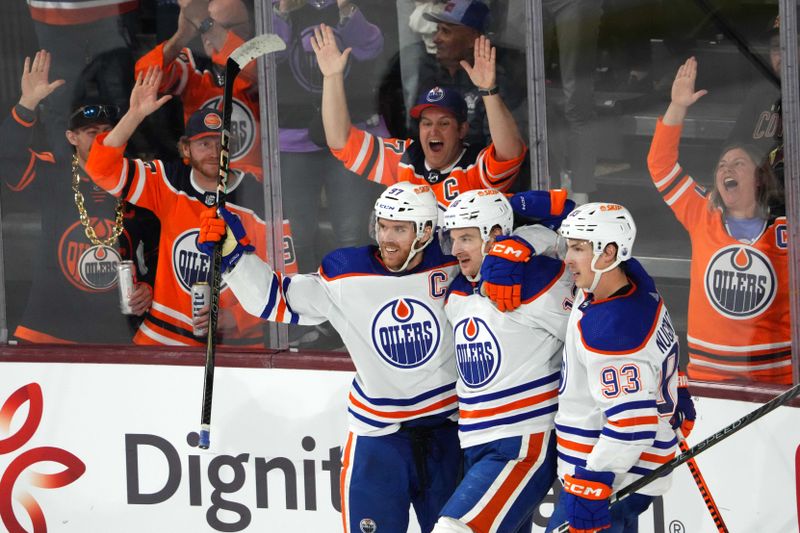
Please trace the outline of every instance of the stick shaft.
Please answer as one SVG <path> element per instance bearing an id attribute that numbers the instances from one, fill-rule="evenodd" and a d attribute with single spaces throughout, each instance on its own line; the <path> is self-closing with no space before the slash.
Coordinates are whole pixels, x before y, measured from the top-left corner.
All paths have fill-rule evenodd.
<path id="1" fill-rule="evenodd" d="M 694 458 L 687 460 L 687 465 L 710 514 L 717 528 L 719 533 L 728 533 L 728 529 L 708 486 Z M 690 449 L 684 440 L 679 440 L 679 446 L 682 452 L 686 452 Z"/>
<path id="2" fill-rule="evenodd" d="M 210 445 L 210 428 L 214 380 L 217 325 L 218 321 L 219 303 L 221 280 L 221 243 L 217 243 L 214 248 L 214 252 L 211 267 L 211 289 L 208 332 L 206 342 L 206 352 L 200 438 L 198 445 L 201 449 L 207 449 Z M 222 127 L 219 174 L 217 193 L 217 207 L 224 207 L 229 170 L 229 151 L 232 110 L 233 87 L 235 79 L 240 70 L 239 65 L 229 57 L 226 66 L 224 91 L 223 96 Z"/>

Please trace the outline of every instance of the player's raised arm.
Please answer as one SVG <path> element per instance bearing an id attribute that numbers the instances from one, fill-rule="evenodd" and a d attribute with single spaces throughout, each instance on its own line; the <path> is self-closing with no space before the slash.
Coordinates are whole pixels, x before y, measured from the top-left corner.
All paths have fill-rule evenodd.
<path id="1" fill-rule="evenodd" d="M 496 82 L 496 50 L 486 36 L 480 36 L 475 40 L 474 51 L 474 65 L 470 66 L 468 62 L 462 60 L 460 64 L 470 77 L 473 84 L 478 88 L 481 93 L 484 104 L 491 137 L 495 148 L 498 160 L 505 161 L 517 158 L 523 154 L 525 149 L 525 144 L 519 132 L 515 119 L 499 94 Z"/>
<path id="2" fill-rule="evenodd" d="M 336 42 L 333 29 L 322 23 L 314 32 L 311 41 L 323 79 L 322 108 L 322 116 L 327 144 L 331 149 L 340 150 L 344 148 L 347 142 L 352 123 L 346 99 L 344 83 L 344 73 L 351 50 L 351 48 L 340 51 Z"/>
<path id="3" fill-rule="evenodd" d="M 158 91 L 162 76 L 162 69 L 155 67 L 149 67 L 146 72 L 138 74 L 130 99 L 130 108 L 114 128 L 103 140 L 104 145 L 110 147 L 119 147 L 124 146 L 144 119 L 157 110 L 173 97 L 169 94 L 158 98 Z"/>

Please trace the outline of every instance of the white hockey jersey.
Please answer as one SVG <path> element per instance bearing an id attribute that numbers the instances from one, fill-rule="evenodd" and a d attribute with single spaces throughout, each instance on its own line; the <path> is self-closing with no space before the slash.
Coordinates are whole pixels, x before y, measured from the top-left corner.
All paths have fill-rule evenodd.
<path id="1" fill-rule="evenodd" d="M 456 365 L 459 375 L 457 386 L 459 405 L 459 435 L 462 449 L 506 437 L 542 432 L 553 428 L 553 421 L 558 405 L 558 392 L 562 350 L 572 298 L 572 281 L 561 261 L 550 257 L 536 255 L 526 264 L 522 292 L 522 306 L 511 312 L 500 312 L 489 299 L 474 292 L 474 285 L 460 274 L 449 288 L 445 309 L 454 333 L 456 352 Z"/>
<path id="2" fill-rule="evenodd" d="M 376 246 L 335 250 L 324 259 L 318 273 L 284 277 L 253 254 L 246 254 L 230 272 L 224 274 L 224 279 L 247 311 L 268 320 L 299 324 L 316 324 L 329 320 L 341 336 L 357 370 L 348 399 L 350 430 L 359 435 L 384 435 L 397 431 L 402 422 L 433 415 L 455 418 L 457 413 L 456 374 L 452 330 L 447 326 L 444 308 L 446 290 L 459 270 L 455 259 L 442 253 L 435 239 L 424 251 L 422 263 L 407 273 L 391 273 L 380 260 Z"/>
<path id="3" fill-rule="evenodd" d="M 679 349 L 678 340 L 667 310 L 650 277 L 635 259 L 623 263 L 632 287 L 624 294 L 596 301 L 579 289 L 570 315 L 565 344 L 558 412 L 555 417 L 557 436 L 559 478 L 574 473 L 574 466 L 579 465 L 594 471 L 610 471 L 615 473 L 614 490 L 618 490 L 674 458 L 677 439 L 669 423 L 677 398 L 677 368 Z M 649 484 L 638 492 L 649 495 L 660 495 L 669 488 L 670 476 L 665 476 Z"/>

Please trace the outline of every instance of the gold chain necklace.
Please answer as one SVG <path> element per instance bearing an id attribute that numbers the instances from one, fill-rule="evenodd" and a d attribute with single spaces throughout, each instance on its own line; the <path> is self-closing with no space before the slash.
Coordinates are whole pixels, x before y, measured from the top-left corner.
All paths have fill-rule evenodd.
<path id="1" fill-rule="evenodd" d="M 78 161 L 77 154 L 73 154 L 72 163 L 72 178 L 73 176 L 72 188 L 74 192 L 74 200 L 78 210 L 80 222 L 84 227 L 85 234 L 93 245 L 112 246 L 123 231 L 123 201 L 118 199 L 115 211 L 116 215 L 113 230 L 110 236 L 106 239 L 101 240 L 97 236 L 94 228 L 90 224 L 90 219 L 84 204 L 84 198 L 79 189 L 80 179 L 78 171 Z"/>

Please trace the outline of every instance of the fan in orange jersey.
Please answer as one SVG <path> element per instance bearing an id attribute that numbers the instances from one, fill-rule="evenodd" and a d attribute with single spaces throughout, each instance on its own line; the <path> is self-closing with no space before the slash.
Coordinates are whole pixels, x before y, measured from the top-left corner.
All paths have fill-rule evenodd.
<path id="1" fill-rule="evenodd" d="M 164 70 L 160 92 L 180 96 L 183 104 L 184 122 L 188 122 L 191 115 L 199 109 L 215 109 L 221 112 L 225 64 L 230 53 L 252 35 L 251 6 L 238 0 L 224 2 L 193 1 L 181 8 L 176 31 L 169 39 L 158 45 L 136 62 L 135 75 L 143 74 L 151 67 L 155 66 Z M 233 99 L 230 155 L 231 167 L 245 171 L 261 177 L 259 110 L 256 65 L 254 61 L 236 78 L 233 88 Z M 187 44 L 199 36 L 211 61 L 196 58 Z"/>
<path id="2" fill-rule="evenodd" d="M 691 57 L 679 69 L 672 87 L 672 100 L 663 118 L 658 121 L 648 158 L 648 165 L 653 180 L 664 200 L 690 234 L 692 245 L 691 277 L 688 324 L 689 374 L 692 379 L 711 381 L 744 380 L 791 385 L 792 378 L 788 283 L 788 239 L 786 217 L 772 215 L 769 208 L 781 194 L 779 185 L 766 162 L 762 163 L 748 145 L 733 145 L 724 149 L 717 165 L 713 188 L 709 193 L 682 170 L 677 161 L 681 127 L 689 107 L 708 91 L 695 91 L 697 61 Z"/>
<path id="3" fill-rule="evenodd" d="M 482 95 L 492 140 L 488 147 L 473 147 L 463 142 L 469 128 L 466 103 L 461 95 L 451 88 L 435 87 L 422 93 L 417 105 L 411 110 L 411 116 L 420 120 L 419 141 L 377 137 L 352 126 L 344 91 L 343 76 L 351 49 L 340 52 L 330 27 L 323 24 L 317 29 L 311 41 L 323 76 L 322 114 L 327 143 L 333 154 L 350 170 L 368 179 L 388 186 L 400 181 L 431 185 L 442 211 L 461 193 L 468 190 L 489 188 L 506 191 L 516 178 L 527 150 L 513 117 L 498 93 L 496 85 L 496 52 L 487 37 L 476 38 L 474 67 L 465 61 L 460 63 Z"/>
<path id="4" fill-rule="evenodd" d="M 161 71 L 152 67 L 144 74 L 139 75 L 130 98 L 130 108 L 111 132 L 97 136 L 89 154 L 86 171 L 98 185 L 113 194 L 123 196 L 131 203 L 149 208 L 161 219 L 159 261 L 152 306 L 134 339 L 139 344 L 196 345 L 204 343 L 204 338 L 194 337 L 192 330 L 207 327 L 208 315 L 192 318 L 191 286 L 196 282 L 208 282 L 210 262 L 198 249 L 196 243 L 199 232 L 200 213 L 216 202 L 217 177 L 219 172 L 221 117 L 215 110 L 198 110 L 190 119 L 180 146 L 183 155 L 191 164 L 171 164 L 157 160 L 150 162 L 123 158 L 123 151 L 126 143 L 143 119 L 161 107 L 171 96 L 158 97 L 157 92 L 161 79 Z M 238 215 L 252 236 L 258 255 L 265 257 L 265 223 L 257 214 L 258 206 L 244 206 L 247 199 L 262 198 L 261 185 L 254 179 L 234 170 L 228 181 L 227 208 Z M 263 332 L 258 318 L 246 314 L 228 289 L 224 288 L 221 294 L 221 307 L 219 317 L 220 343 L 256 346 L 261 344 Z"/>

